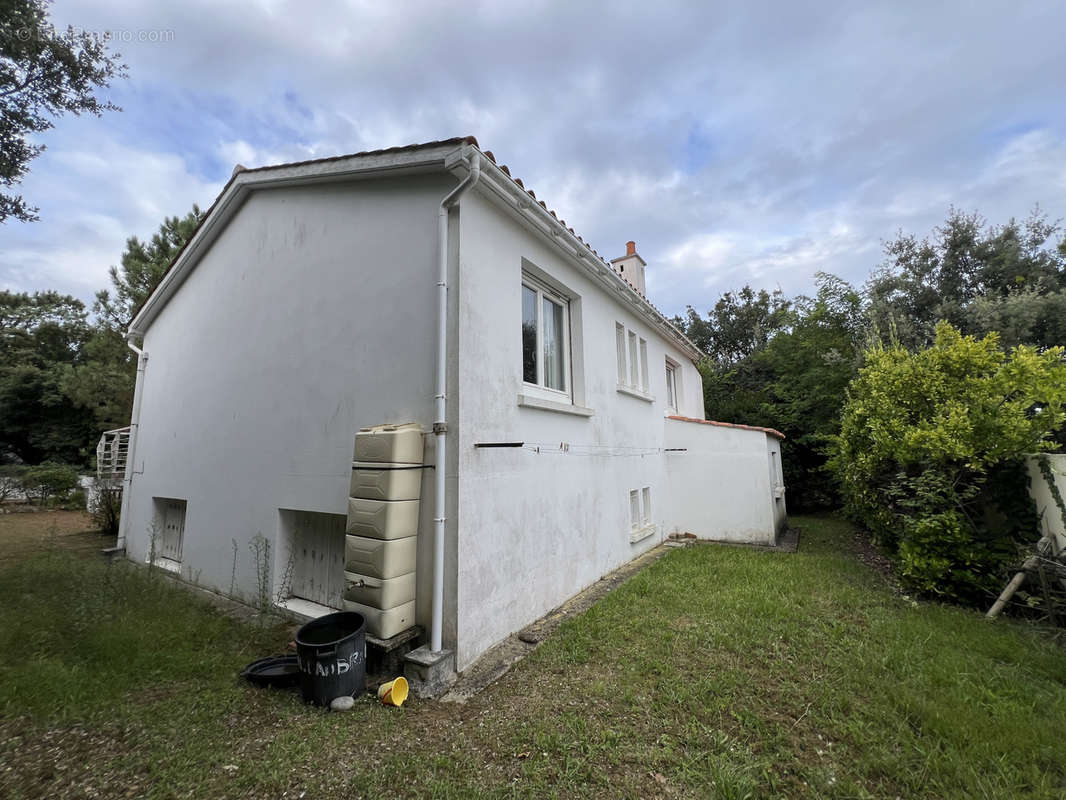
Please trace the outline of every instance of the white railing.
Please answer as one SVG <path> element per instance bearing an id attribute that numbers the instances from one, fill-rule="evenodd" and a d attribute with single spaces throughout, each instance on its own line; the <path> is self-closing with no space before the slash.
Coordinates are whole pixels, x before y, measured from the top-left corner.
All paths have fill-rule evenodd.
<path id="1" fill-rule="evenodd" d="M 99 479 L 121 480 L 124 476 L 126 465 L 130 433 L 130 427 L 125 427 L 104 432 L 98 442 L 96 454 L 97 458 L 97 474 Z"/>

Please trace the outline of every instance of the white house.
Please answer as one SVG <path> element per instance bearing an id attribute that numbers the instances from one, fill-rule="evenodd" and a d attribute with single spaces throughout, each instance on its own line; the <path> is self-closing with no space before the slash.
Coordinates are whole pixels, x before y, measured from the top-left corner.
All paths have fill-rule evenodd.
<path id="1" fill-rule="evenodd" d="M 699 352 L 645 297 L 644 261 L 629 242 L 626 254 L 607 263 L 470 137 L 256 169 L 237 168 L 196 233 L 131 324 L 128 337 L 140 356 L 127 467 L 121 535 L 128 557 L 143 563 L 151 552 L 159 563 L 217 591 L 253 598 L 260 579 L 290 607 L 312 616 L 343 604 L 344 528 L 356 430 L 381 423 L 419 423 L 426 432 L 416 553 L 414 620 L 429 633 L 429 651 L 444 653 L 461 672 L 490 646 L 552 609 L 608 572 L 680 531 L 711 539 L 772 543 L 785 515 L 777 432 L 704 421 Z M 249 543 L 271 543 L 268 560 L 257 566 Z"/>

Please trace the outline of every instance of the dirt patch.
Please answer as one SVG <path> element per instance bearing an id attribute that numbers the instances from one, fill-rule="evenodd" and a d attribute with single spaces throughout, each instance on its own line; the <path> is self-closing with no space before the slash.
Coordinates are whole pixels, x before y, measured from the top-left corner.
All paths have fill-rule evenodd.
<path id="1" fill-rule="evenodd" d="M 90 515 L 82 511 L 43 511 L 39 512 L 11 513 L 0 514 L 0 564 L 16 562 L 36 553 L 55 547 L 88 553 L 114 545 L 114 537 L 103 536 L 95 529 Z"/>
<path id="2" fill-rule="evenodd" d="M 898 594 L 903 594 L 903 590 L 896 576 L 892 562 L 888 557 L 881 553 L 872 540 L 868 531 L 855 530 L 852 535 L 851 540 L 852 549 L 857 559 L 880 575 L 887 584 Z"/>

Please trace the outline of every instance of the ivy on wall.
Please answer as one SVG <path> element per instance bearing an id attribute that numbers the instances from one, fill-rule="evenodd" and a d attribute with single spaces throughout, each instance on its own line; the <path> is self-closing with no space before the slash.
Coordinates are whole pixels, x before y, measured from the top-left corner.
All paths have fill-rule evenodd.
<path id="1" fill-rule="evenodd" d="M 1051 465 L 1050 460 L 1046 454 L 1040 454 L 1037 459 L 1038 467 L 1049 489 L 1051 495 L 1058 509 L 1065 526 L 1066 524 L 1066 505 L 1058 488 Z"/>

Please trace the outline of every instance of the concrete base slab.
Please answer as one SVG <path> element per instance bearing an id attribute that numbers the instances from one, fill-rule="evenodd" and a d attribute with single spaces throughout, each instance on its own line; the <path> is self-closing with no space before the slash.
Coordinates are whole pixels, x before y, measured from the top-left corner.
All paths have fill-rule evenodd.
<path id="1" fill-rule="evenodd" d="M 405 657 L 419 645 L 423 637 L 422 628 L 415 626 L 387 639 L 380 639 L 371 635 L 366 635 L 366 651 L 367 685 L 368 689 L 376 689 L 379 684 L 403 674 Z"/>
<path id="2" fill-rule="evenodd" d="M 298 597 L 288 597 L 277 602 L 275 607 L 280 614 L 295 621 L 308 622 L 323 616 L 336 612 L 340 610 Z"/>
<path id="3" fill-rule="evenodd" d="M 699 544 L 723 546 L 774 552 L 795 553 L 798 548 L 800 529 L 795 527 L 788 527 L 779 533 L 777 538 L 773 544 L 762 544 L 710 539 L 698 539 Z"/>
<path id="4" fill-rule="evenodd" d="M 450 650 L 432 651 L 429 645 L 424 645 L 407 653 L 404 657 L 404 673 L 415 695 L 424 699 L 434 699 L 443 695 L 456 679 L 454 652 Z"/>
<path id="5" fill-rule="evenodd" d="M 799 540 L 801 528 L 789 526 L 780 534 L 777 543 L 777 548 L 784 552 L 796 552 L 798 549 Z"/>

